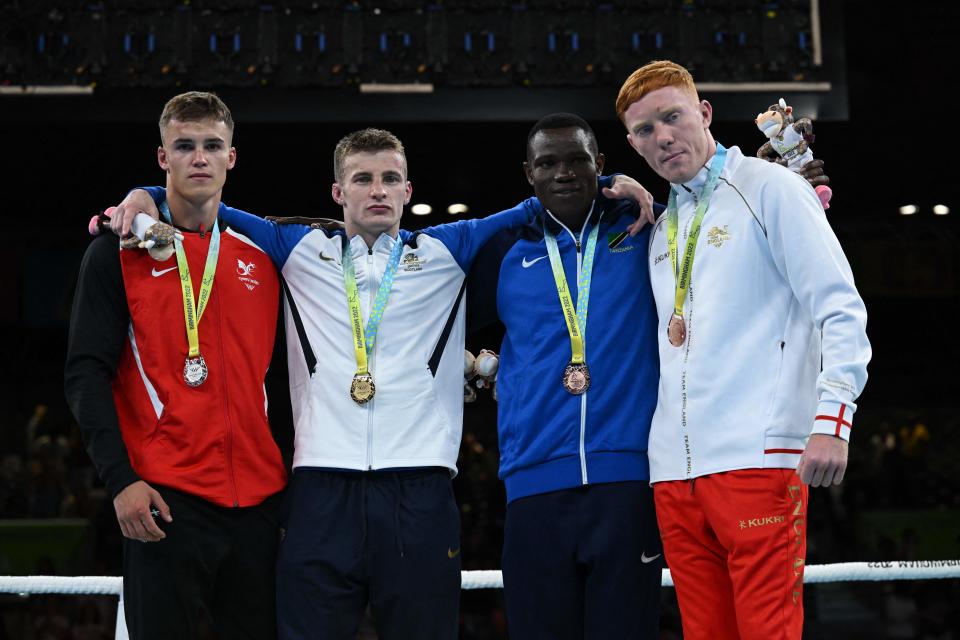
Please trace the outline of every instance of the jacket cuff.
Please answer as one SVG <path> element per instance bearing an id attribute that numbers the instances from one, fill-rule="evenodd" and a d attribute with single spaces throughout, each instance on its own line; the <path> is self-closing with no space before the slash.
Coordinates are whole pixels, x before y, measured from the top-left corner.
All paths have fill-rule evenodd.
<path id="1" fill-rule="evenodd" d="M 131 467 L 127 466 L 125 469 L 119 470 L 113 474 L 111 478 L 104 483 L 112 501 L 122 491 L 130 485 L 142 479 L 135 473 Z"/>
<path id="2" fill-rule="evenodd" d="M 842 403 L 830 401 L 821 401 L 818 405 L 813 427 L 811 434 L 826 434 L 838 437 L 849 442 L 852 426 L 852 420 L 854 411 L 852 407 Z"/>

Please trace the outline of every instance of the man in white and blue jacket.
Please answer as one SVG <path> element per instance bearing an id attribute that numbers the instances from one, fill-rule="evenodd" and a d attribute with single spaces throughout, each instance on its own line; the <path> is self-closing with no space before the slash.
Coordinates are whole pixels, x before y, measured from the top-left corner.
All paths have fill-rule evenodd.
<path id="1" fill-rule="evenodd" d="M 370 128 L 346 136 L 335 149 L 333 199 L 343 207 L 345 230 L 333 232 L 301 225 L 279 225 L 222 205 L 218 215 L 267 252 L 280 271 L 283 281 L 291 397 L 296 435 L 286 534 L 280 545 L 277 572 L 278 635 L 282 639 L 318 638 L 352 640 L 367 604 L 372 608 L 379 637 L 385 640 L 452 640 L 457 637 L 460 588 L 459 514 L 451 487 L 461 438 L 463 405 L 464 289 L 466 273 L 480 248 L 499 230 L 528 223 L 537 213 L 533 199 L 495 216 L 443 225 L 415 233 L 399 229 L 401 214 L 412 193 L 403 146 L 390 132 Z M 133 191 L 119 213 L 154 208 L 142 191 Z M 257 275 L 254 265 L 220 265 L 254 285 Z M 366 340 L 377 320 L 381 320 L 372 344 L 354 343 L 358 327 L 353 317 L 363 321 Z M 373 377 L 375 389 L 357 389 L 352 383 L 362 370 Z M 162 188 L 148 189 L 158 203 L 165 197 Z M 346 276 L 351 270 L 355 275 L 355 295 Z M 238 316 L 234 331 L 244 331 L 242 316 Z M 389 291 L 385 306 L 378 292 Z"/>
<path id="2" fill-rule="evenodd" d="M 561 640 L 657 637 L 662 555 L 649 480 L 647 439 L 657 397 L 657 318 L 648 276 L 648 229 L 633 237 L 627 229 L 636 223 L 641 209 L 632 202 L 608 200 L 597 191 L 604 160 L 590 125 L 573 114 L 552 114 L 535 123 L 528 136 L 526 175 L 536 194 L 534 220 L 493 236 L 474 264 L 468 288 L 471 311 L 506 325 L 498 377 L 500 472 L 508 498 L 502 568 L 510 637 Z M 584 361 L 589 373 L 589 388 L 577 394 L 564 387 L 564 374 L 572 359 L 571 333 L 563 312 L 549 253 L 552 236 L 572 301 L 580 310 L 589 290 L 586 320 L 582 328 Z"/>

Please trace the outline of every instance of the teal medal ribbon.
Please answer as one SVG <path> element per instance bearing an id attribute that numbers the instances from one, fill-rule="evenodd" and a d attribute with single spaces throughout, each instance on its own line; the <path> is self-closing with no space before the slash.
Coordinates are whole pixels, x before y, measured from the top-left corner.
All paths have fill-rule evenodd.
<path id="1" fill-rule="evenodd" d="M 399 235 L 395 240 L 383 276 L 381 280 L 365 327 L 363 326 L 361 309 L 353 259 L 349 238 L 344 234 L 342 241 L 342 261 L 346 294 L 351 324 L 357 368 L 351 385 L 350 394 L 352 399 L 359 404 L 364 404 L 373 398 L 376 390 L 372 375 L 369 371 L 368 357 L 373 348 L 381 321 L 388 301 L 403 250 L 403 242 Z"/>

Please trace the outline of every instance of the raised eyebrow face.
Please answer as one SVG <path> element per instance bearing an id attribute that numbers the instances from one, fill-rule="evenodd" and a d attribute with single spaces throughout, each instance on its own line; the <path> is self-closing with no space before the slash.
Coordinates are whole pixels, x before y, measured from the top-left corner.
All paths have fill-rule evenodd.
<path id="1" fill-rule="evenodd" d="M 673 114 L 683 110 L 683 106 L 679 104 L 659 108 L 655 117 L 659 119 L 665 119 Z M 651 120 L 642 120 L 636 123 L 635 123 L 632 129 L 632 133 L 639 134 L 642 128 L 651 124 Z"/>

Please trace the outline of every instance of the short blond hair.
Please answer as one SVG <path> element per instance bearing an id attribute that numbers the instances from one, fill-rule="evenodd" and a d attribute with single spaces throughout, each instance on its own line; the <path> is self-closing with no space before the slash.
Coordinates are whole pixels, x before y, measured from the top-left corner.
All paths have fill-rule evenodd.
<path id="1" fill-rule="evenodd" d="M 367 128 L 362 130 L 355 131 L 343 137 L 336 146 L 334 154 L 334 175 L 336 183 L 341 183 L 344 177 L 343 170 L 345 161 L 348 156 L 361 152 L 374 153 L 382 151 L 394 151 L 400 154 L 402 160 L 403 170 L 406 178 L 407 164 L 404 148 L 399 138 L 387 130 L 372 128 Z"/>
<path id="2" fill-rule="evenodd" d="M 230 110 L 222 100 L 215 94 L 211 92 L 190 91 L 175 96 L 166 103 L 160 117 L 159 126 L 162 140 L 163 134 L 170 121 L 174 119 L 181 122 L 197 122 L 209 119 L 225 123 L 232 136 L 234 124 Z"/>
<path id="3" fill-rule="evenodd" d="M 666 87 L 674 86 L 689 93 L 698 103 L 700 99 L 692 76 L 686 68 L 668 60 L 657 60 L 649 63 L 635 70 L 624 82 L 619 91 L 616 102 L 616 112 L 619 119 L 623 122 L 624 114 L 631 105 L 643 98 L 647 93 Z"/>

